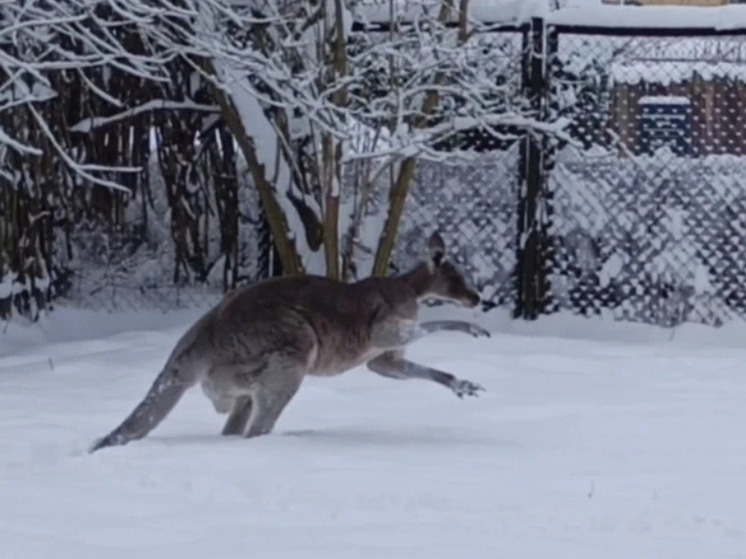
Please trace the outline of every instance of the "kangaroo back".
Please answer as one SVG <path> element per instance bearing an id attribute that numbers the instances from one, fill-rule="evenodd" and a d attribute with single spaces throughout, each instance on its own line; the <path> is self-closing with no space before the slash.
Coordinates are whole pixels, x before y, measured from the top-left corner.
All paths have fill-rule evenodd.
<path id="1" fill-rule="evenodd" d="M 91 446 L 89 453 L 106 447 L 124 445 L 131 441 L 143 438 L 161 423 L 164 418 L 169 414 L 186 391 L 198 381 L 205 368 L 203 345 L 206 329 L 211 323 L 213 312 L 211 311 L 184 334 L 177 344 L 163 369 L 151 386 L 145 397 L 122 423 L 106 436 L 99 439 Z"/>

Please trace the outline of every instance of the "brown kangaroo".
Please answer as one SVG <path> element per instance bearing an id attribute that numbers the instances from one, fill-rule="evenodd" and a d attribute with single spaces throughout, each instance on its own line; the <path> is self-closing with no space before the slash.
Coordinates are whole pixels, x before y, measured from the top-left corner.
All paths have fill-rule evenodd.
<path id="1" fill-rule="evenodd" d="M 145 436 L 163 420 L 186 391 L 199 382 L 218 413 L 229 415 L 222 434 L 251 437 L 269 433 L 285 407 L 297 391 L 305 375 L 331 376 L 340 374 L 364 363 L 374 372 L 395 379 L 427 379 L 448 387 L 460 397 L 477 395 L 483 388 L 475 383 L 457 378 L 449 373 L 416 364 L 403 358 L 404 347 L 431 332 L 445 330 L 459 331 L 475 336 L 489 336 L 488 332 L 475 324 L 461 321 L 436 321 L 417 323 L 418 301 L 425 297 L 438 297 L 473 308 L 481 297 L 467 283 L 462 273 L 445 258 L 445 245 L 437 231 L 429 238 L 429 258 L 405 274 L 386 278 L 372 277 L 350 284 L 318 276 L 293 276 L 269 279 L 233 291 L 195 323 L 179 341 L 144 399 L 116 429 L 93 444 L 91 452 L 109 446 L 122 445 Z"/>

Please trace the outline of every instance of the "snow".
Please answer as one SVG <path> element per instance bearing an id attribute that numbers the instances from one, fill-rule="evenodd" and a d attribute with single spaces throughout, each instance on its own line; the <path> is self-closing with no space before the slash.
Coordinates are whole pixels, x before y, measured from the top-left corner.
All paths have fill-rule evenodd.
<path id="1" fill-rule="evenodd" d="M 117 424 L 141 398 L 175 342 L 196 315 L 137 315 L 104 317 L 61 309 L 31 329 L 11 324 L 0 340 L 0 503 L 0 556 L 26 559 L 207 557 L 440 558 L 466 557 L 661 558 L 742 557 L 746 536 L 746 454 L 741 430 L 746 418 L 744 324 L 719 330 L 687 325 L 674 332 L 635 325 L 552 316 L 535 323 L 515 323 L 495 311 L 476 319 L 495 333 L 487 340 L 442 333 L 413 345 L 409 357 L 483 384 L 488 389 L 481 398 L 462 401 L 434 383 L 388 380 L 359 369 L 334 379 L 308 379 L 282 417 L 273 435 L 249 441 L 218 436 L 222 422 L 197 388 L 188 394 L 161 426 L 143 441 L 89 455 L 84 451 L 91 441 Z M 444 306 L 427 311 L 427 315 L 472 318 L 471 312 Z"/>
<path id="2" fill-rule="evenodd" d="M 547 0 L 472 0 L 469 4 L 469 14 L 472 21 L 497 24 L 518 25 L 526 23 L 535 17 L 544 18 L 549 25 L 557 25 L 621 28 L 660 29 L 678 28 L 724 30 L 746 29 L 746 7 L 736 5 L 716 7 L 682 6 L 628 6 L 604 5 L 598 0 L 567 0 L 560 4 L 560 9 L 552 10 L 554 3 Z M 371 4 L 364 3 L 354 11 L 357 21 L 373 23 L 387 23 L 390 19 L 391 7 L 388 2 Z M 403 21 L 414 20 L 422 14 L 425 4 L 403 0 L 395 2 L 396 15 Z"/>
<path id="3" fill-rule="evenodd" d="M 547 0 L 470 0 L 469 5 L 469 15 L 475 21 L 508 24 L 520 24 L 528 21 L 533 17 L 538 17 L 546 14 L 549 10 L 549 4 Z M 388 2 L 376 2 L 374 3 L 363 3 L 353 10 L 354 20 L 367 23 L 388 23 L 391 18 L 392 5 Z M 434 14 L 438 5 L 426 2 L 414 2 L 407 0 L 395 0 L 394 5 L 395 15 L 402 21 L 412 21 L 421 17 L 428 10 Z M 451 21 L 457 21 L 458 15 L 454 14 Z"/>
<path id="4" fill-rule="evenodd" d="M 746 69 L 742 63 L 734 63 L 720 62 L 715 64 L 708 62 L 699 62 L 687 61 L 683 62 L 667 61 L 647 61 L 624 63 L 616 63 L 611 66 L 611 74 L 613 82 L 623 84 L 635 85 L 641 82 L 656 83 L 667 86 L 691 80 L 694 76 L 698 76 L 707 81 L 721 78 L 740 82 L 746 80 Z"/>
<path id="5" fill-rule="evenodd" d="M 14 292 L 14 284 L 16 277 L 16 275 L 12 273 L 5 273 L 0 279 L 0 299 L 5 299 L 11 296 Z"/>
<path id="6" fill-rule="evenodd" d="M 644 96 L 639 98 L 638 104 L 669 105 L 690 105 L 691 101 L 689 98 L 681 96 Z"/>
<path id="7" fill-rule="evenodd" d="M 550 12 L 546 17 L 547 24 L 621 28 L 638 28 L 673 29 L 678 28 L 724 30 L 746 29 L 746 7 L 735 5 L 718 7 L 676 6 L 587 6 L 569 7 Z"/>
<path id="8" fill-rule="evenodd" d="M 115 115 L 104 117 L 93 117 L 85 119 L 77 123 L 70 127 L 70 131 L 77 132 L 88 133 L 93 129 L 120 121 L 147 112 L 151 112 L 157 110 L 188 110 L 195 111 L 216 112 L 220 111 L 216 105 L 207 105 L 191 102 L 193 101 L 174 101 L 163 99 L 155 99 L 134 107 L 130 108 Z"/>

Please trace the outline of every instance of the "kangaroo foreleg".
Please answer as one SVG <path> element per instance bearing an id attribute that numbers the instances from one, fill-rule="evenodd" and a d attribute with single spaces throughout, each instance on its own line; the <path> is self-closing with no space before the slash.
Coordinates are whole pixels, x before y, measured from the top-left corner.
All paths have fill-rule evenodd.
<path id="1" fill-rule="evenodd" d="M 427 334 L 439 331 L 453 331 L 466 333 L 474 337 L 491 337 L 490 332 L 484 328 L 472 322 L 456 320 L 434 320 L 420 323 L 419 327 Z"/>
<path id="2" fill-rule="evenodd" d="M 466 321 L 454 320 L 435 320 L 421 323 L 409 332 L 405 341 L 405 345 L 412 343 L 432 333 L 442 331 L 452 331 L 465 333 L 475 337 L 491 337 L 490 332 L 477 324 Z"/>
<path id="3" fill-rule="evenodd" d="M 477 396 L 479 392 L 485 390 L 480 385 L 470 381 L 458 378 L 449 373 L 415 363 L 403 358 L 401 352 L 387 352 L 367 362 L 368 369 L 376 373 L 391 378 L 404 380 L 411 379 L 421 379 L 433 381 L 449 388 L 460 398 L 466 395 L 471 396 Z"/>

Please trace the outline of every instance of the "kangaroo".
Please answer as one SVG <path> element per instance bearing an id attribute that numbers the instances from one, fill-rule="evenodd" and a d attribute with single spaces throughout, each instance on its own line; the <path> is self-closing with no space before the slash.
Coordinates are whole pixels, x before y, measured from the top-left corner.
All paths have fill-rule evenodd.
<path id="1" fill-rule="evenodd" d="M 459 331 L 476 337 L 489 336 L 489 332 L 470 322 L 445 320 L 417 323 L 418 301 L 428 295 L 474 308 L 480 301 L 480 295 L 467 284 L 463 274 L 445 258 L 445 245 L 440 234 L 436 231 L 429 239 L 429 258 L 402 275 L 387 278 L 373 277 L 349 284 L 319 276 L 291 276 L 269 279 L 234 290 L 196 322 L 181 338 L 143 400 L 118 427 L 92 445 L 90 452 L 143 438 L 163 420 L 187 390 L 199 382 L 218 413 L 229 415 L 221 434 L 253 437 L 271 432 L 280 415 L 299 388 L 305 375 L 335 376 L 365 363 L 372 372 L 394 379 L 425 379 L 441 384 L 460 396 L 475 396 L 485 388 L 477 384 L 404 359 L 404 347 L 434 331 Z"/>

